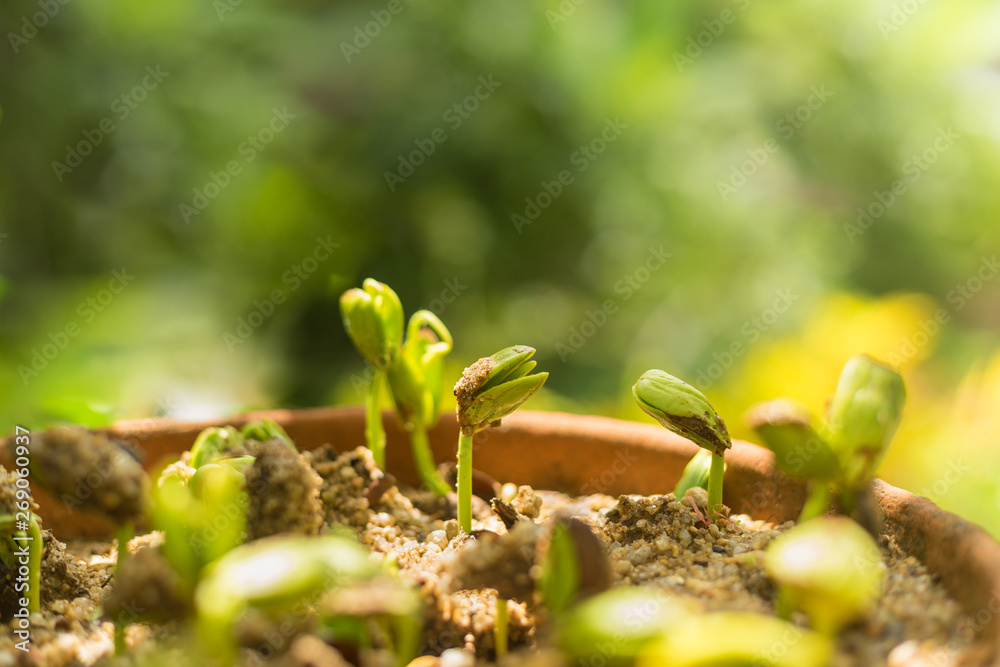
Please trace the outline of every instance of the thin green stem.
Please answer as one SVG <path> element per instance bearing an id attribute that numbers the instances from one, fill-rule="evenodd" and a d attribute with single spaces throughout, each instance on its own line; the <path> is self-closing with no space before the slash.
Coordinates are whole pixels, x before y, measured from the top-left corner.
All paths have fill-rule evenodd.
<path id="1" fill-rule="evenodd" d="M 457 511 L 460 528 L 467 533 L 472 533 L 471 499 L 472 493 L 472 465 L 473 437 L 462 433 L 459 438 L 458 449 L 457 474 Z"/>
<path id="2" fill-rule="evenodd" d="M 798 519 L 798 523 L 802 523 L 825 514 L 828 507 L 830 495 L 827 483 L 820 481 L 812 482 L 809 495 Z"/>
<path id="3" fill-rule="evenodd" d="M 376 370 L 369 387 L 366 405 L 366 416 L 365 435 L 367 444 L 372 453 L 373 458 L 376 464 L 380 469 L 385 470 L 385 453 L 386 439 L 380 406 L 381 391 L 386 371 Z"/>
<path id="4" fill-rule="evenodd" d="M 118 551 L 115 572 L 116 585 L 121 579 L 123 568 L 129 557 L 128 544 L 135 532 L 134 523 L 127 521 L 121 525 L 117 527 L 115 532 L 118 545 Z M 114 619 L 114 633 L 115 655 L 123 655 L 126 649 L 125 629 L 128 624 L 120 619 Z"/>
<path id="5" fill-rule="evenodd" d="M 498 596 L 496 602 L 496 616 L 494 634 L 496 653 L 498 659 L 508 653 L 508 633 L 509 623 L 508 604 L 506 599 Z"/>
<path id="6" fill-rule="evenodd" d="M 29 527 L 28 534 L 31 539 L 29 546 L 29 576 L 28 607 L 29 613 L 38 613 L 40 609 L 40 574 L 43 546 L 43 540 L 39 526 L 33 514 L 29 518 Z"/>
<path id="7" fill-rule="evenodd" d="M 437 471 L 429 443 L 426 428 L 422 423 L 415 423 L 411 432 L 411 440 L 413 455 L 418 472 L 425 486 L 438 496 L 445 496 L 452 491 L 451 487 L 441 478 Z"/>
<path id="8" fill-rule="evenodd" d="M 723 481 L 725 465 L 723 455 L 713 451 L 709 473 L 707 509 L 710 513 L 719 505 L 723 503 Z"/>

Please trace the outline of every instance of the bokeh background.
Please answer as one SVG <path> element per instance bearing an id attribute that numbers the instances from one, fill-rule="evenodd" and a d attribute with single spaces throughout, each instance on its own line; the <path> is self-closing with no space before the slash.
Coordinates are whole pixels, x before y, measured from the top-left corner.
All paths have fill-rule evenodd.
<path id="1" fill-rule="evenodd" d="M 7 428 L 158 415 L 199 418 L 259 407 L 362 402 L 355 380 L 365 369 L 342 330 L 336 297 L 370 275 L 395 287 L 408 312 L 427 307 L 443 318 L 456 338 L 448 378 L 477 358 L 514 343 L 532 345 L 551 379 L 530 407 L 642 419 L 628 388 L 646 368 L 661 367 L 701 387 L 741 437 L 740 414 L 754 402 L 787 394 L 821 413 L 846 358 L 864 351 L 889 361 L 904 372 L 910 393 L 906 416 L 881 475 L 1000 533 L 1000 223 L 1000 6 L 988 0 L 897 0 L 779 3 L 756 0 L 545 0 L 539 3 L 474 0 L 271 1 L 7 0 L 0 7 L 0 276 L 0 403 Z"/>

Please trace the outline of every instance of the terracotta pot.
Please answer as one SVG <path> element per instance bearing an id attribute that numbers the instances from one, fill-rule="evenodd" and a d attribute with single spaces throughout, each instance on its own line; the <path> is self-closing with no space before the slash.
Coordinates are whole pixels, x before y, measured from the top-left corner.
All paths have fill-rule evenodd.
<path id="1" fill-rule="evenodd" d="M 501 427 L 480 433 L 475 440 L 474 465 L 502 482 L 515 482 L 574 494 L 603 493 L 614 495 L 624 493 L 653 494 L 670 492 L 697 446 L 656 425 L 565 414 L 522 411 L 505 420 Z M 918 558 L 938 577 L 971 618 L 980 640 L 967 655 L 971 664 L 1000 665 L 1000 546 L 982 529 L 938 508 L 930 501 L 877 480 L 874 493 L 886 517 L 885 528 L 905 552 Z M 108 432 L 113 436 L 131 442 L 143 450 L 149 470 L 175 459 L 204 427 L 225 424 L 237 425 L 266 416 L 282 425 L 301 449 L 311 449 L 328 442 L 341 452 L 364 443 L 363 411 L 357 407 L 247 413 L 226 421 L 183 423 L 160 419 L 119 422 Z M 776 472 L 770 452 L 753 444 L 736 441 L 727 457 L 724 502 L 736 512 L 779 522 L 796 518 L 805 498 L 804 486 Z M 80 512 L 67 511 L 66 506 L 36 489 L 43 525 L 61 537 L 110 535 L 110 526 Z M 403 483 L 418 484 L 407 436 L 398 428 L 395 418 L 387 413 L 384 418 L 388 438 L 387 468 Z M 453 415 L 446 415 L 429 435 L 438 462 L 454 458 L 458 429 Z"/>

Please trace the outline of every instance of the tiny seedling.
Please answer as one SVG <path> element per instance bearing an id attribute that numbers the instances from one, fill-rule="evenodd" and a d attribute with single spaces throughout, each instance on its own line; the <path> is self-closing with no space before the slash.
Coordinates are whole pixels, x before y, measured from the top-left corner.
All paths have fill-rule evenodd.
<path id="1" fill-rule="evenodd" d="M 374 374 L 368 388 L 366 407 L 366 440 L 376 464 L 381 468 L 385 469 L 385 433 L 382 421 L 380 402 L 386 371 L 394 362 L 403 345 L 403 310 L 399 298 L 389 286 L 370 278 L 365 280 L 361 289 L 355 288 L 345 291 L 340 298 L 340 309 L 345 328 L 355 346 L 373 370 Z"/>
<path id="2" fill-rule="evenodd" d="M 38 516 L 33 511 L 36 507 L 26 483 L 21 487 L 17 483 L 20 477 L 0 466 L 0 560 L 10 573 L 20 572 L 17 583 L 11 582 L 12 590 L 26 595 L 28 613 L 40 612 L 40 574 L 43 545 Z M 26 569 L 27 575 L 22 575 Z"/>
<path id="3" fill-rule="evenodd" d="M 164 533 L 164 553 L 171 565 L 189 586 L 194 587 L 204 566 L 244 542 L 247 528 L 247 510 L 246 471 L 254 462 L 254 457 L 245 453 L 247 441 L 279 440 L 295 451 L 295 445 L 281 426 L 271 420 L 249 421 L 240 431 L 231 426 L 205 428 L 197 437 L 190 451 L 189 466 L 179 462 L 165 468 L 159 476 L 154 490 L 153 525 Z"/>
<path id="4" fill-rule="evenodd" d="M 242 613 L 251 608 L 276 613 L 302 608 L 303 601 L 319 599 L 325 592 L 374 578 L 381 570 L 380 565 L 371 559 L 367 549 L 348 538 L 330 535 L 321 537 L 279 536 L 264 538 L 235 548 L 207 567 L 195 593 L 199 633 L 208 647 L 218 652 L 221 665 L 234 656 L 237 647 L 232 625 Z"/>
<path id="5" fill-rule="evenodd" d="M 843 625 L 864 615 L 878 596 L 884 574 L 884 567 L 878 547 L 874 540 L 860 525 L 845 517 L 819 517 L 794 528 L 773 541 L 767 548 L 764 564 L 769 575 L 779 586 L 779 614 L 785 618 L 795 609 L 802 609 L 810 617 L 813 629 L 833 639 Z"/>
<path id="6" fill-rule="evenodd" d="M 426 430 L 438 421 L 441 408 L 444 356 L 451 351 L 453 343 L 451 334 L 439 318 L 429 311 L 421 310 L 413 314 L 407 326 L 406 339 L 401 352 L 388 370 L 389 384 L 398 416 L 405 430 L 410 434 L 412 451 L 417 470 L 424 484 L 437 495 L 445 497 L 452 489 L 440 476 L 433 458 Z"/>
<path id="7" fill-rule="evenodd" d="M 366 439 L 377 466 L 385 471 L 385 434 L 382 422 L 380 402 L 382 385 L 387 380 L 399 420 L 410 436 L 413 455 L 418 472 L 425 485 L 438 496 L 444 496 L 452 490 L 438 474 L 427 436 L 427 429 L 436 423 L 440 415 L 444 356 L 452 350 L 452 337 L 445 325 L 431 311 L 421 310 L 412 315 L 406 327 L 405 343 L 403 335 L 403 310 L 399 298 L 389 286 L 372 279 L 365 279 L 363 289 L 350 289 L 342 295 L 340 303 L 345 327 L 355 346 L 373 369 L 374 374 L 368 389 L 366 408 Z"/>
<path id="8" fill-rule="evenodd" d="M 703 449 L 692 457 L 686 465 L 679 480 L 673 491 L 675 498 L 682 499 L 690 489 L 698 487 L 707 490 L 710 474 L 713 452 Z"/>
<path id="9" fill-rule="evenodd" d="M 711 453 L 707 488 L 709 513 L 714 513 L 723 501 L 724 454 L 731 446 L 731 440 L 724 422 L 704 395 L 692 386 L 663 371 L 653 369 L 643 374 L 633 387 L 633 395 L 640 408 L 669 430 L 691 441 Z"/>
<path id="10" fill-rule="evenodd" d="M 672 627 L 697 610 L 691 603 L 679 597 L 651 587 L 617 587 L 590 598 L 566 611 L 557 621 L 560 645 L 568 655 L 580 664 L 607 664 L 615 667 L 635 664 L 636 658 L 646 652 Z M 718 633 L 728 632 L 727 628 L 719 627 Z M 669 661 L 656 664 L 674 664 Z"/>
<path id="11" fill-rule="evenodd" d="M 540 389 L 548 377 L 548 372 L 527 375 L 537 364 L 529 359 L 536 351 L 529 346 L 513 346 L 500 351 L 489 357 L 484 357 L 465 369 L 462 377 L 455 386 L 454 392 L 457 399 L 457 415 L 460 428 L 457 468 L 457 489 L 458 517 L 460 528 L 467 533 L 472 533 L 471 512 L 473 439 L 476 433 L 492 426 L 498 426 L 503 419 L 512 413 Z"/>
<path id="12" fill-rule="evenodd" d="M 676 619 L 658 640 L 646 646 L 635 663 L 636 667 L 659 667 L 664 664 L 673 667 L 703 667 L 709 665 L 749 665 L 764 667 L 826 667 L 832 657 L 833 643 L 826 637 L 797 627 L 781 619 L 747 612 L 719 612 L 706 614 L 693 614 Z"/>
<path id="13" fill-rule="evenodd" d="M 756 432 L 765 446 L 775 453 L 776 464 L 784 473 L 811 481 L 810 493 L 799 519 L 800 523 L 825 513 L 832 502 L 844 514 L 852 514 L 865 494 L 886 452 L 900 421 L 905 400 L 905 387 L 902 376 L 864 354 L 849 359 L 843 370 L 824 425 L 815 427 L 811 416 L 805 408 L 787 399 L 780 399 L 755 406 L 747 414 L 746 421 Z"/>

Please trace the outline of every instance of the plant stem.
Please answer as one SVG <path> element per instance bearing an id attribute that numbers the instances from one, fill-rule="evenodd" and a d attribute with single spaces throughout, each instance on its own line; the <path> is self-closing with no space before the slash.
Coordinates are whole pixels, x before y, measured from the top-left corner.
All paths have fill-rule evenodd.
<path id="1" fill-rule="evenodd" d="M 825 514 L 828 507 L 830 494 L 827 483 L 820 481 L 812 482 L 809 495 L 804 505 L 801 513 L 798 519 L 797 523 L 801 523 Z"/>
<path id="2" fill-rule="evenodd" d="M 376 370 L 369 387 L 366 406 L 366 414 L 365 435 L 367 444 L 372 453 L 373 458 L 376 464 L 380 469 L 385 470 L 385 454 L 386 438 L 382 420 L 382 415 L 379 403 L 385 374 L 384 370 Z"/>
<path id="3" fill-rule="evenodd" d="M 430 447 L 425 426 L 421 423 L 415 423 L 411 435 L 411 440 L 413 455 L 418 472 L 424 484 L 434 493 L 439 496 L 446 496 L 453 489 L 438 475 Z"/>
<path id="4" fill-rule="evenodd" d="M 471 505 L 472 487 L 472 463 L 473 437 L 462 433 L 459 438 L 458 449 L 457 474 L 457 511 L 460 528 L 467 533 L 472 533 Z"/>
<path id="5" fill-rule="evenodd" d="M 29 517 L 29 536 L 31 540 L 29 547 L 29 574 L 28 609 L 29 613 L 38 613 L 40 609 L 40 574 L 43 545 L 43 541 L 40 529 L 34 516 L 32 513 Z"/>
<path id="6" fill-rule="evenodd" d="M 506 599 L 498 596 L 496 602 L 496 616 L 494 632 L 496 655 L 497 659 L 508 653 L 508 629 L 509 623 L 508 604 Z"/>
<path id="7" fill-rule="evenodd" d="M 115 569 L 115 573 L 116 585 L 120 580 L 124 565 L 129 559 L 128 543 L 134 535 L 135 529 L 132 522 L 128 521 L 117 527 L 115 532 L 118 545 L 117 549 L 118 551 Z M 115 655 L 123 655 L 127 647 L 125 639 L 125 629 L 128 624 L 119 619 L 115 619 L 114 624 L 114 633 Z"/>
<path id="8" fill-rule="evenodd" d="M 709 474 L 708 489 L 707 511 L 711 513 L 717 505 L 723 504 L 723 479 L 725 466 L 723 455 L 713 452 Z"/>

